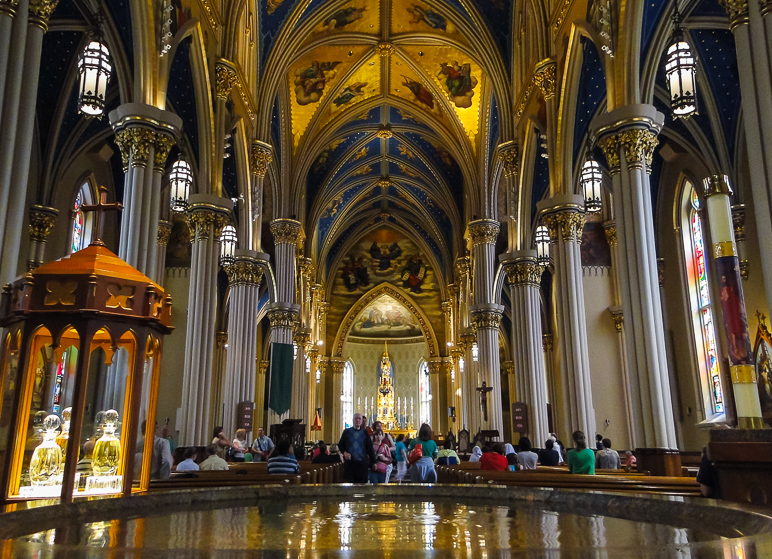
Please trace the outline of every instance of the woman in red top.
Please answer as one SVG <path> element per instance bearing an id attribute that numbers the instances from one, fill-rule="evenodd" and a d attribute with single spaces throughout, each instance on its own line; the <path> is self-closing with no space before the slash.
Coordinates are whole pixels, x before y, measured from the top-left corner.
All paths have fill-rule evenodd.
<path id="1" fill-rule="evenodd" d="M 497 443 L 492 446 L 492 451 L 483 452 L 480 462 L 480 470 L 489 470 L 506 471 L 508 467 L 508 462 L 505 455 L 505 448 L 503 443 Z"/>

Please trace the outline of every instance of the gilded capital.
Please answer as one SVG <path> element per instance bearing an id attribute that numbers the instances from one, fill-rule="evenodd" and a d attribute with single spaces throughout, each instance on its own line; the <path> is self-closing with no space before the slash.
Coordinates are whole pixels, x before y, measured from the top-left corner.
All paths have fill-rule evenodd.
<path id="1" fill-rule="evenodd" d="M 433 359 L 428 362 L 429 370 L 430 374 L 438 374 L 441 372 L 443 364 L 441 359 Z"/>
<path id="2" fill-rule="evenodd" d="M 34 205 L 30 208 L 29 217 L 29 235 L 31 240 L 40 243 L 45 243 L 54 225 L 59 212 L 56 208 L 46 207 L 44 206 Z"/>
<path id="3" fill-rule="evenodd" d="M 622 332 L 623 328 L 624 321 L 624 317 L 622 312 L 610 311 L 615 328 L 616 332 Z"/>
<path id="4" fill-rule="evenodd" d="M 271 146 L 262 142 L 253 142 L 251 146 L 250 161 L 250 173 L 259 177 L 260 178 L 264 178 L 267 172 L 268 167 L 272 160 L 272 150 Z"/>
<path id="5" fill-rule="evenodd" d="M 12 18 L 15 17 L 17 6 L 18 8 L 18 0 L 0 0 L 0 15 L 4 14 L 7 16 Z"/>
<path id="6" fill-rule="evenodd" d="M 499 145 L 498 159 L 502 163 L 506 175 L 511 176 L 517 175 L 519 171 L 519 152 L 517 144 L 513 142 L 507 142 L 507 143 Z"/>
<path id="7" fill-rule="evenodd" d="M 225 267 L 225 271 L 228 277 L 229 283 L 232 286 L 240 285 L 259 286 L 263 276 L 263 269 L 256 261 L 237 259 L 234 263 Z"/>
<path id="8" fill-rule="evenodd" d="M 470 332 L 465 333 L 460 336 L 459 346 L 464 350 L 469 350 L 476 341 L 476 337 L 474 333 Z"/>
<path id="9" fill-rule="evenodd" d="M 497 238 L 500 230 L 500 224 L 496 221 L 486 219 L 474 221 L 469 223 L 468 228 L 473 247 L 482 244 L 495 244 Z"/>
<path id="10" fill-rule="evenodd" d="M 762 17 L 766 16 L 771 10 L 772 12 L 772 0 L 759 0 L 759 4 Z"/>
<path id="11" fill-rule="evenodd" d="M 218 331 L 215 336 L 216 344 L 220 349 L 224 349 L 228 341 L 228 333 L 225 331 Z"/>
<path id="12" fill-rule="evenodd" d="M 163 173 L 165 170 L 167 158 L 172 148 L 176 144 L 174 137 L 170 134 L 158 132 L 155 138 L 154 169 L 156 172 Z"/>
<path id="13" fill-rule="evenodd" d="M 748 11 L 748 4 L 747 0 L 719 0 L 719 4 L 723 7 L 729 16 L 730 24 L 730 30 L 734 31 L 735 28 L 743 24 L 747 24 L 749 20 Z M 762 14 L 764 15 L 769 8 L 762 3 Z"/>
<path id="14" fill-rule="evenodd" d="M 584 214 L 572 209 L 548 214 L 543 217 L 543 223 L 547 226 L 551 238 L 554 242 L 561 238 L 565 241 L 579 242 L 581 237 L 585 222 L 585 218 Z"/>
<path id="15" fill-rule="evenodd" d="M 57 6 L 59 1 L 60 0 L 30 0 L 29 7 L 30 23 L 39 27 L 45 32 L 48 28 L 48 23 L 51 15 Z"/>
<path id="16" fill-rule="evenodd" d="M 536 84 L 541 90 L 545 99 L 549 99 L 555 96 L 556 92 L 557 72 L 557 64 L 553 61 L 549 61 L 537 67 L 534 74 L 534 80 Z"/>
<path id="17" fill-rule="evenodd" d="M 648 129 L 632 129 L 621 132 L 617 137 L 619 144 L 624 150 L 626 161 L 629 168 L 643 168 L 644 160 L 648 169 L 651 167 L 654 150 L 658 144 L 657 134 L 653 131 Z"/>
<path id="18" fill-rule="evenodd" d="M 159 220 L 157 234 L 157 244 L 163 246 L 167 246 L 169 241 L 172 229 L 172 223 L 168 221 L 163 220 Z"/>
<path id="19" fill-rule="evenodd" d="M 339 375 L 343 373 L 345 365 L 345 361 L 329 360 L 329 365 L 334 375 L 336 374 Z"/>
<path id="20" fill-rule="evenodd" d="M 464 276 L 469 274 L 470 270 L 470 258 L 467 256 L 461 257 L 456 260 L 456 269 L 459 275 L 460 276 Z"/>
<path id="21" fill-rule="evenodd" d="M 213 211 L 207 208 L 192 208 L 186 214 L 186 219 L 188 226 L 193 234 L 194 242 L 210 240 L 210 239 L 219 240 L 220 235 L 224 226 L 230 223 L 229 215 Z"/>
<path id="22" fill-rule="evenodd" d="M 301 230 L 301 225 L 298 221 L 290 219 L 278 219 L 271 222 L 270 229 L 276 244 L 288 244 L 297 245 L 300 238 Z"/>
<path id="23" fill-rule="evenodd" d="M 156 134 L 153 130 L 142 126 L 133 126 L 120 129 L 115 134 L 115 143 L 119 147 L 121 154 L 125 172 L 129 165 L 140 167 L 145 167 L 149 157 L 150 147 L 155 144 Z"/>
<path id="24" fill-rule="evenodd" d="M 615 222 L 609 222 L 604 225 L 604 230 L 607 242 L 612 248 L 617 246 L 618 243 L 617 238 L 617 231 Z"/>
<path id="25" fill-rule="evenodd" d="M 544 270 L 544 267 L 531 260 L 525 260 L 508 264 L 505 269 L 508 283 L 510 286 L 521 285 L 530 285 L 539 286 L 541 281 L 542 274 Z"/>
<path id="26" fill-rule="evenodd" d="M 619 172 L 620 166 L 620 159 L 617 138 L 614 134 L 610 134 L 600 139 L 597 143 L 603 152 L 607 162 L 611 174 L 615 174 Z"/>
<path id="27" fill-rule="evenodd" d="M 543 334 L 542 337 L 543 352 L 551 352 L 553 349 L 553 334 Z"/>
<path id="28" fill-rule="evenodd" d="M 506 373 L 506 374 L 510 375 L 514 375 L 515 370 L 513 361 L 506 361 L 502 363 L 502 367 Z"/>
<path id="29" fill-rule="evenodd" d="M 267 313 L 271 328 L 287 328 L 292 329 L 295 324 L 297 316 L 297 311 L 289 309 L 272 309 L 267 311 Z"/>
<path id="30" fill-rule="evenodd" d="M 476 330 L 485 329 L 492 329 L 497 330 L 500 325 L 502 317 L 502 313 L 500 310 L 488 309 L 483 310 L 477 310 L 472 312 L 472 321 L 473 325 Z"/>
<path id="31" fill-rule="evenodd" d="M 218 61 L 215 66 L 216 79 L 215 88 L 215 92 L 217 100 L 225 101 L 229 98 L 231 91 L 237 80 L 237 75 L 234 69 L 228 64 L 222 61 Z"/>

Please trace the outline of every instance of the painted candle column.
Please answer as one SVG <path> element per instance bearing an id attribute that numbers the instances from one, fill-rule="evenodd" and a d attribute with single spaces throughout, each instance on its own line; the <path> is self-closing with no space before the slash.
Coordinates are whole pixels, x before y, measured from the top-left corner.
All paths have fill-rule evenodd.
<path id="1" fill-rule="evenodd" d="M 172 222 L 164 220 L 159 220 L 157 231 L 157 242 L 158 248 L 156 270 L 156 282 L 163 287 L 166 273 L 166 253 L 172 230 L 173 225 Z"/>
<path id="2" fill-rule="evenodd" d="M 263 208 L 263 185 L 265 176 L 269 165 L 272 159 L 272 147 L 268 144 L 258 141 L 253 141 L 251 145 L 250 156 L 250 172 L 252 179 L 252 218 L 253 222 L 252 229 L 252 234 L 250 238 L 252 246 L 255 250 L 262 250 L 261 243 Z"/>
<path id="3" fill-rule="evenodd" d="M 559 368 L 560 402 L 563 434 L 568 438 L 574 430 L 581 430 L 592 440 L 596 424 L 591 387 L 591 377 L 587 347 L 587 338 L 580 249 L 580 242 L 584 224 L 584 199 L 579 195 L 560 195 L 538 203 L 537 208 L 542 214 L 542 221 L 548 228 L 551 240 L 551 252 L 554 264 L 555 301 Z M 553 409 L 558 407 L 553 401 Z"/>
<path id="4" fill-rule="evenodd" d="M 542 341 L 540 290 L 541 278 L 544 268 L 537 263 L 536 251 L 526 250 L 508 253 L 501 260 L 505 267 L 512 305 L 512 340 L 514 373 L 517 389 L 517 400 L 525 404 L 528 421 L 528 433 L 535 445 L 542 444 L 549 434 L 547 411 L 547 386 Z"/>
<path id="5" fill-rule="evenodd" d="M 658 280 L 649 174 L 653 151 L 658 142 L 657 137 L 665 118 L 651 105 L 628 105 L 595 118 L 592 124 L 599 145 L 605 154 L 612 180 L 613 194 L 617 209 L 618 277 L 624 315 L 624 326 L 633 413 L 632 420 L 635 436 L 632 442 L 635 447 L 677 449 L 677 443 L 664 335 L 664 325 Z"/>
<path id="6" fill-rule="evenodd" d="M 233 205 L 230 200 L 209 194 L 195 194 L 190 196 L 186 218 L 193 237 L 186 339 L 182 393 L 182 424 L 180 428 L 180 444 L 185 446 L 209 444 L 212 427 L 210 413 L 212 385 L 213 352 L 215 343 L 215 333 L 217 290 L 217 274 L 219 269 L 220 235 L 223 227 L 230 222 Z"/>
<path id="7" fill-rule="evenodd" d="M 469 223 L 468 229 L 472 244 L 473 264 L 474 305 L 471 309 L 472 319 L 476 331 L 479 351 L 479 375 L 481 384 L 476 387 L 474 395 L 478 397 L 481 407 L 483 401 L 487 402 L 487 421 L 481 416 L 486 429 L 498 431 L 499 436 L 503 436 L 503 425 L 499 347 L 498 339 L 500 323 L 504 307 L 493 302 L 493 287 L 495 275 L 495 244 L 500 228 L 499 222 L 493 220 L 481 219 Z M 484 396 L 476 390 L 484 384 L 493 390 Z"/>
<path id="8" fill-rule="evenodd" d="M 631 446 L 635 448 L 635 438 L 633 396 L 631 387 L 630 374 L 628 366 L 627 347 L 624 326 L 624 312 L 622 306 L 619 278 L 619 257 L 616 222 L 611 221 L 604 223 L 605 236 L 610 248 L 611 259 L 612 296 L 613 305 L 607 309 L 613 321 L 617 334 L 622 372 L 622 378 L 625 401 L 625 409 L 627 420 L 626 425 L 628 438 Z"/>
<path id="9" fill-rule="evenodd" d="M 704 190 L 709 220 L 716 273 L 718 279 L 723 322 L 727 341 L 734 400 L 739 429 L 763 429 L 763 423 L 752 349 L 746 314 L 738 255 L 734 237 L 730 201 L 731 189 L 727 175 L 713 175 L 704 180 Z"/>
<path id="10" fill-rule="evenodd" d="M 255 365 L 257 357 L 257 317 L 259 305 L 259 289 L 263 274 L 258 252 L 243 249 L 235 249 L 233 263 L 226 267 L 230 290 L 230 309 L 228 319 L 229 341 L 223 386 L 224 420 L 223 426 L 227 433 L 235 433 L 237 421 L 238 404 L 242 402 L 253 402 L 255 397 Z"/>
<path id="11" fill-rule="evenodd" d="M 772 302 L 772 128 L 768 124 L 772 119 L 772 75 L 770 61 L 772 50 L 770 43 L 772 36 L 772 4 L 766 0 L 759 2 L 743 0 L 718 0 L 729 15 L 729 27 L 734 35 L 743 114 L 743 120 L 748 156 L 751 187 L 759 246 L 761 267 L 763 274 L 767 300 Z"/>
<path id="12" fill-rule="evenodd" d="M 59 0 L 22 0 L 19 5 L 18 15 L 11 24 L 12 30 L 10 34 L 14 45 L 25 45 L 21 48 L 11 49 L 8 55 L 10 64 L 5 77 L 5 85 L 8 89 L 4 99 L 2 123 L 3 129 L 3 138 L 0 142 L 0 221 L 3 225 L 0 261 L 0 280 L 3 285 L 14 280 L 19 274 L 22 235 L 27 199 L 27 191 L 34 134 L 37 98 L 43 37 L 48 29 L 49 19 Z M 29 19 L 22 16 L 25 5 L 28 6 Z M 0 17 L 6 19 L 6 15 Z"/>
<path id="13" fill-rule="evenodd" d="M 27 264 L 27 270 L 31 271 L 43 264 L 45 255 L 45 248 L 47 240 L 54 225 L 59 212 L 56 208 L 37 205 L 33 205 L 30 209 L 29 214 L 29 225 L 30 249 Z"/>
<path id="14" fill-rule="evenodd" d="M 750 264 L 747 258 L 745 227 L 746 208 L 744 203 L 731 206 L 732 216 L 732 221 L 737 249 L 741 276 L 743 280 L 748 280 L 750 269 Z"/>

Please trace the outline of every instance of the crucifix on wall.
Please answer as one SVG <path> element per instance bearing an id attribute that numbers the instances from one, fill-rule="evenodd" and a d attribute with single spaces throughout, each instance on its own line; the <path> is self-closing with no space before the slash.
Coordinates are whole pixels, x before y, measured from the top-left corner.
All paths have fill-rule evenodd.
<path id="1" fill-rule="evenodd" d="M 480 394 L 480 404 L 483 416 L 483 420 L 487 422 L 488 420 L 488 411 L 487 396 L 493 389 L 492 387 L 488 387 L 486 381 L 483 381 L 481 387 L 475 388 Z"/>

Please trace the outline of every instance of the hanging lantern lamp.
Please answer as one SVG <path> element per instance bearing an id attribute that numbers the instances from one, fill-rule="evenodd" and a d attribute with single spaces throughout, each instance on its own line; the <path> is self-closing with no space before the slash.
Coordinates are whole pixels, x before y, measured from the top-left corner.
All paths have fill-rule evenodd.
<path id="1" fill-rule="evenodd" d="M 78 105 L 79 113 L 100 119 L 104 113 L 105 105 L 106 91 L 112 70 L 109 50 L 105 43 L 99 30 L 102 20 L 101 12 L 97 17 L 97 30 L 93 32 L 91 40 L 80 55 L 78 62 L 79 82 Z"/>
<path id="2" fill-rule="evenodd" d="M 678 6 L 676 1 L 673 17 L 673 31 L 670 44 L 667 50 L 667 55 L 665 67 L 666 76 L 671 98 L 671 110 L 673 118 L 687 118 L 698 113 L 696 91 L 696 59 L 684 37 L 684 32 L 681 26 L 681 17 L 678 11 Z"/>
<path id="3" fill-rule="evenodd" d="M 551 262 L 550 251 L 550 238 L 547 226 L 541 225 L 536 228 L 534 239 L 537 253 L 537 263 L 542 266 L 549 266 Z"/>
<path id="4" fill-rule="evenodd" d="M 187 208 L 189 195 L 193 180 L 192 172 L 189 165 L 180 154 L 179 158 L 173 165 L 169 176 L 171 195 L 170 207 L 173 212 L 185 212 Z"/>
<path id="5" fill-rule="evenodd" d="M 221 265 L 224 266 L 231 265 L 234 261 L 234 257 L 237 241 L 236 229 L 231 225 L 226 225 L 222 231 L 220 239 L 221 244 L 220 261 Z"/>
<path id="6" fill-rule="evenodd" d="M 581 170 L 580 183 L 584 191 L 585 207 L 586 211 L 591 213 L 600 212 L 602 208 L 602 201 L 601 197 L 603 176 L 600 166 L 596 160 L 589 154 L 588 155 Z"/>

